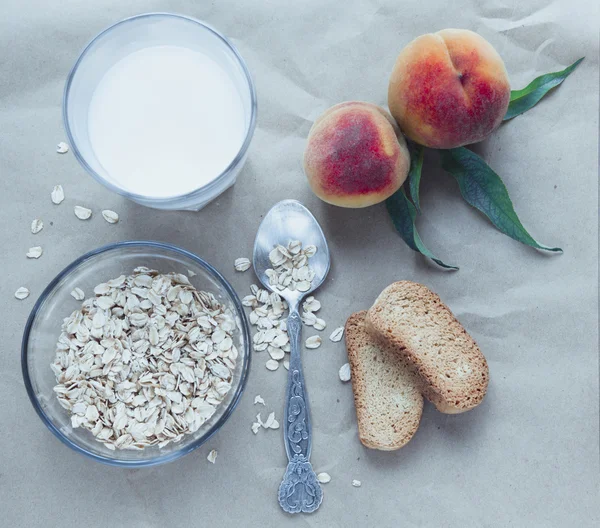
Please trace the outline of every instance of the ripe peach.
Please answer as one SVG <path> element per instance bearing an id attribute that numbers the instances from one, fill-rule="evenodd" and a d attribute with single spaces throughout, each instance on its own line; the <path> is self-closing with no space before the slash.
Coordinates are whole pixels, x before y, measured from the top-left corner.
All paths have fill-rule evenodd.
<path id="1" fill-rule="evenodd" d="M 507 73 L 501 57 L 485 39 L 472 31 L 456 29 L 446 29 L 433 34 L 422 35 L 407 45 L 398 56 L 391 75 L 388 92 L 388 104 L 390 111 L 407 137 L 425 146 L 440 149 L 449 149 L 481 141 L 499 126 L 507 110 L 510 97 L 510 86 Z"/>
<path id="2" fill-rule="evenodd" d="M 400 134 L 391 116 L 383 109 L 373 104 L 362 102 L 346 102 L 333 106 L 317 119 L 310 130 L 304 156 L 304 168 L 310 186 L 315 194 L 327 203 L 344 207 L 355 208 L 366 207 L 383 201 L 399 189 L 406 179 L 410 165 L 410 157 L 404 137 Z"/>

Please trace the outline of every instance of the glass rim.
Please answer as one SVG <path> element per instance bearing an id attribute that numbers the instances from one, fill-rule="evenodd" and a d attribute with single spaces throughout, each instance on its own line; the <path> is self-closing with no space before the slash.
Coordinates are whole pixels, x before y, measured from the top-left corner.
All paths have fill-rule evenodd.
<path id="1" fill-rule="evenodd" d="M 64 444 L 87 457 L 108 465 L 123 467 L 145 467 L 158 465 L 175 460 L 197 449 L 213 436 L 224 424 L 238 405 L 247 382 L 251 361 L 250 329 L 242 303 L 230 283 L 212 266 L 200 257 L 186 250 L 171 244 L 155 241 L 133 240 L 109 244 L 86 253 L 75 260 L 56 275 L 40 295 L 33 307 L 26 323 L 21 346 L 21 370 L 27 394 L 37 414 L 49 430 Z M 94 453 L 65 436 L 44 411 L 35 393 L 28 368 L 28 352 L 31 330 L 40 308 L 62 279 L 84 263 L 102 254 L 127 247 L 156 248 L 172 251 L 193 260 L 220 284 L 231 298 L 241 322 L 241 330 L 244 340 L 243 356 L 245 360 L 238 385 L 231 401 L 223 414 L 212 427 L 197 439 L 186 446 L 164 455 L 142 460 L 120 460 L 111 456 Z"/>
<path id="2" fill-rule="evenodd" d="M 71 148 L 75 157 L 82 167 L 98 182 L 113 191 L 134 201 L 140 201 L 151 202 L 157 205 L 173 205 L 184 199 L 199 197 L 216 187 L 235 169 L 244 158 L 250 145 L 256 125 L 257 113 L 257 99 L 255 85 L 246 63 L 242 56 L 232 42 L 215 28 L 203 21 L 184 15 L 166 12 L 150 12 L 125 18 L 107 27 L 91 39 L 82 50 L 67 76 L 63 93 L 62 108 L 63 125 Z M 124 24 L 138 20 L 155 17 L 172 18 L 194 23 L 216 36 L 232 53 L 241 68 L 247 82 L 250 95 L 250 122 L 247 129 L 244 141 L 236 155 L 226 168 L 214 179 L 202 186 L 188 193 L 163 197 L 156 197 L 130 192 L 105 179 L 92 168 L 81 153 L 74 139 L 69 122 L 68 98 L 73 80 L 86 56 L 99 39 Z"/>

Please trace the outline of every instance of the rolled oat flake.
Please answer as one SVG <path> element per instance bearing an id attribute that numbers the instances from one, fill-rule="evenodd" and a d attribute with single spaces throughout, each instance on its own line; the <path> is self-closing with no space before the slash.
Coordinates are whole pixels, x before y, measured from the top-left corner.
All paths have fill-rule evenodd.
<path id="1" fill-rule="evenodd" d="M 85 299 L 85 295 L 82 289 L 78 287 L 75 287 L 71 292 L 70 294 L 74 299 L 78 301 L 82 301 Z"/>
<path id="2" fill-rule="evenodd" d="M 351 377 L 351 371 L 349 363 L 345 363 L 339 370 L 339 377 L 342 382 L 345 382 L 350 381 Z"/>
<path id="3" fill-rule="evenodd" d="M 42 255 L 43 251 L 42 247 L 38 246 L 34 246 L 36 247 L 31 247 L 26 254 L 27 258 L 33 259 L 37 259 Z"/>
<path id="4" fill-rule="evenodd" d="M 30 295 L 30 291 L 25 287 L 19 287 L 16 291 L 14 295 L 16 299 L 22 300 L 26 298 Z"/>
<path id="5" fill-rule="evenodd" d="M 119 219 L 119 215 L 115 212 L 107 209 L 102 211 L 102 215 L 105 220 L 110 224 L 114 224 L 118 223 Z"/>
<path id="6" fill-rule="evenodd" d="M 251 263 L 249 259 L 248 258 L 240 257 L 242 258 L 237 258 L 234 262 L 234 267 L 236 271 L 243 272 L 247 270 L 251 267 Z"/>
<path id="7" fill-rule="evenodd" d="M 321 344 L 322 340 L 319 336 L 315 335 L 310 337 L 306 339 L 305 344 L 306 348 L 310 349 L 314 349 L 318 348 Z"/>
<path id="8" fill-rule="evenodd" d="M 32 221 L 31 228 L 31 230 L 32 234 L 36 234 L 40 232 L 43 229 L 44 225 L 42 220 L 37 218 Z"/>
<path id="9" fill-rule="evenodd" d="M 51 193 L 51 199 L 53 203 L 57 205 L 61 203 L 64 199 L 65 197 L 63 189 L 61 185 L 55 185 Z"/>
<path id="10" fill-rule="evenodd" d="M 69 147 L 67 143 L 63 142 L 59 142 L 57 145 L 56 152 L 60 154 L 64 154 L 68 152 L 69 151 Z"/>
<path id="11" fill-rule="evenodd" d="M 75 216 L 81 220 L 85 220 L 89 219 L 92 215 L 92 210 L 81 206 L 75 206 L 74 208 L 74 212 Z"/>
<path id="12" fill-rule="evenodd" d="M 279 365 L 278 361 L 271 359 L 269 359 L 266 363 L 265 365 L 268 370 L 274 371 L 278 369 Z"/>

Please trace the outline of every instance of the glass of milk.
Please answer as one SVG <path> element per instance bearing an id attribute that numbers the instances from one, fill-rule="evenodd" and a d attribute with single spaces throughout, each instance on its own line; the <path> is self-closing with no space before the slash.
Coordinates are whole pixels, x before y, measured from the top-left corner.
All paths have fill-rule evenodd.
<path id="1" fill-rule="evenodd" d="M 233 184 L 245 161 L 256 122 L 256 95 L 254 85 L 246 64 L 234 46 L 221 34 L 206 23 L 183 16 L 164 13 L 153 13 L 136 16 L 117 23 L 96 36 L 82 52 L 67 78 L 63 102 L 63 117 L 68 139 L 74 154 L 83 167 L 100 183 L 140 204 L 159 209 L 178 210 L 199 210 Z"/>

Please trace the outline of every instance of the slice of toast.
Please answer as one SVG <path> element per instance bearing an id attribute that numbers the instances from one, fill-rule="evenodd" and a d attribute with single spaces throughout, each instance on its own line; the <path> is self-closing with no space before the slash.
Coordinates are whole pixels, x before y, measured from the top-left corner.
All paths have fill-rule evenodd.
<path id="1" fill-rule="evenodd" d="M 351 369 L 352 381 L 360 441 L 368 448 L 390 451 L 398 449 L 408 443 L 418 429 L 423 409 L 423 401 L 418 384 L 418 379 L 404 358 L 388 346 L 378 343 L 367 331 L 365 324 L 366 310 L 350 315 L 345 326 L 345 336 L 348 356 Z"/>
<path id="2" fill-rule="evenodd" d="M 423 285 L 407 281 L 392 283 L 379 296 L 367 314 L 367 326 L 370 332 L 389 345 L 394 347 L 415 366 L 421 378 L 423 394 L 443 413 L 452 414 L 464 412 L 476 406 L 483 400 L 488 386 L 489 372 L 486 360 L 475 342 L 436 294 Z"/>

